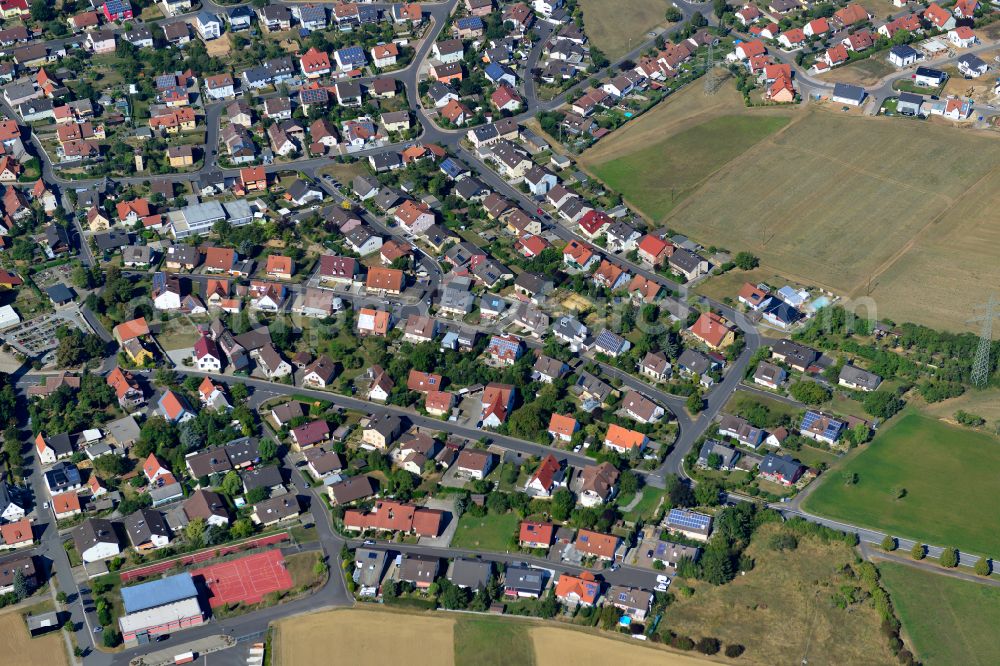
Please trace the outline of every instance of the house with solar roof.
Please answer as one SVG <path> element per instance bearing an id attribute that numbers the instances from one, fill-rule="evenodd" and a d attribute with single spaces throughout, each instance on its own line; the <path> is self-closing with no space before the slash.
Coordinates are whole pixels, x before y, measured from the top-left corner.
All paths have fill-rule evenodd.
<path id="1" fill-rule="evenodd" d="M 677 532 L 689 538 L 704 542 L 708 541 L 712 525 L 712 516 L 688 510 L 675 508 L 671 509 L 664 520 L 664 527 L 672 532 Z"/>
<path id="2" fill-rule="evenodd" d="M 600 593 L 600 585 L 592 573 L 585 571 L 576 576 L 565 573 L 561 574 L 555 588 L 555 596 L 563 603 L 571 607 L 582 606 L 591 607 L 595 605 Z"/>
<path id="3" fill-rule="evenodd" d="M 339 71 L 344 72 L 363 68 L 366 64 L 366 56 L 363 48 L 357 46 L 353 46 L 335 51 L 334 56 Z"/>
<path id="4" fill-rule="evenodd" d="M 813 440 L 833 445 L 837 442 L 847 426 L 845 422 L 835 419 L 830 416 L 818 411 L 808 410 L 805 414 L 799 428 L 800 434 Z"/>

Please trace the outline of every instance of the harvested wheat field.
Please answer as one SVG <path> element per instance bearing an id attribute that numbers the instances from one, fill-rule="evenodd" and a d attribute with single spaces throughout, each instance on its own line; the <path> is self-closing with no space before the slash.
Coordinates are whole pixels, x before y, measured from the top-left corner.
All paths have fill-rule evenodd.
<path id="1" fill-rule="evenodd" d="M 535 649 L 536 662 L 538 666 L 564 666 L 571 663 L 575 666 L 606 666 L 610 664 L 627 664 L 631 666 L 701 666 L 712 662 L 707 659 L 675 653 L 650 645 L 641 645 L 629 639 L 620 639 L 605 638 L 581 632 L 551 627 L 540 627 L 529 630 Z"/>
<path id="2" fill-rule="evenodd" d="M 1000 239 L 1000 139 L 995 133 L 895 118 L 853 116 L 819 106 L 748 109 L 729 85 L 712 96 L 695 84 L 586 151 L 580 161 L 587 171 L 606 182 L 652 223 L 666 226 L 707 246 L 750 251 L 760 257 L 763 270 L 776 272 L 800 283 L 826 288 L 845 297 L 873 299 L 876 316 L 920 323 L 947 330 L 966 330 L 973 306 L 983 302 L 1000 277 L 996 249 Z M 722 150 L 716 145 L 720 137 L 726 137 Z"/>
<path id="3" fill-rule="evenodd" d="M 580 6 L 583 12 L 586 33 L 594 45 L 606 54 L 609 59 L 614 61 L 632 49 L 636 48 L 650 37 L 645 34 L 656 26 L 665 23 L 665 11 L 672 3 L 667 0 L 618 0 L 614 2 L 607 2 L 603 0 L 580 0 Z"/>
<path id="4" fill-rule="evenodd" d="M 3 656 L 0 662 L 20 666 L 68 666 L 68 661 L 62 631 L 56 631 L 37 638 L 31 638 L 24 621 L 18 612 L 11 611 L 0 615 L 0 652 Z"/>
<path id="5" fill-rule="evenodd" d="M 276 666 L 301 666 L 335 662 L 343 665 L 402 664 L 409 666 L 452 666 L 454 662 L 454 620 L 448 617 L 384 612 L 352 609 L 329 611 L 301 616 L 277 623 Z M 387 623 L 391 623 L 391 632 L 387 632 Z"/>

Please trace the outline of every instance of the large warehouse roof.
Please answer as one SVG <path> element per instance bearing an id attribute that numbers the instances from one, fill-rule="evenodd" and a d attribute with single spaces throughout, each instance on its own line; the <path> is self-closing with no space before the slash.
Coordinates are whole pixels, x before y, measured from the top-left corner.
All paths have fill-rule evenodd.
<path id="1" fill-rule="evenodd" d="M 120 589 L 126 613 L 135 613 L 197 596 L 197 592 L 192 577 L 189 573 L 180 573 L 163 579 Z"/>

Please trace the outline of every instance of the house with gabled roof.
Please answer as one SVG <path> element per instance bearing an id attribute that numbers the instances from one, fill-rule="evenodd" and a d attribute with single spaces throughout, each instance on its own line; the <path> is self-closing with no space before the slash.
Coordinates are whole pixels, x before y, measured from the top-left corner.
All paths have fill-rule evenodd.
<path id="1" fill-rule="evenodd" d="M 713 312 L 704 312 L 688 330 L 689 333 L 713 350 L 723 348 L 735 342 L 735 333 L 724 318 Z"/>
<path id="2" fill-rule="evenodd" d="M 566 471 L 564 467 L 552 454 L 548 454 L 542 460 L 536 469 L 529 478 L 525 485 L 525 492 L 532 497 L 549 498 L 557 489 L 566 485 Z"/>
<path id="3" fill-rule="evenodd" d="M 158 412 L 168 421 L 176 423 L 182 423 L 188 420 L 195 418 L 196 414 L 189 406 L 185 398 L 171 390 L 168 390 L 163 393 L 158 401 L 157 406 Z"/>
<path id="4" fill-rule="evenodd" d="M 531 521 L 522 521 L 520 524 L 518 541 L 521 548 L 542 549 L 547 549 L 551 547 L 556 526 L 551 523 L 546 523 Z"/>
<path id="5" fill-rule="evenodd" d="M 645 434 L 622 427 L 616 424 L 611 424 L 608 428 L 603 444 L 607 447 L 621 454 L 627 455 L 634 449 L 643 450 L 648 443 L 648 439 Z"/>
<path id="6" fill-rule="evenodd" d="M 607 503 L 614 495 L 616 491 L 616 485 L 620 476 L 618 470 L 607 461 L 602 463 L 585 467 L 580 474 L 581 483 L 578 489 L 578 502 L 585 507 L 595 507 Z"/>
<path id="7" fill-rule="evenodd" d="M 497 428 L 507 420 L 513 408 L 516 392 L 515 386 L 496 383 L 490 383 L 484 388 L 481 399 L 481 428 Z"/>
<path id="8" fill-rule="evenodd" d="M 600 595 L 601 586 L 592 573 L 585 571 L 576 576 L 562 572 L 555 586 L 555 596 L 563 603 L 571 607 L 594 607 Z"/>
<path id="9" fill-rule="evenodd" d="M 570 442 L 575 434 L 579 429 L 579 425 L 575 418 L 570 416 L 553 413 L 550 418 L 548 429 L 548 433 L 555 439 L 565 442 Z"/>

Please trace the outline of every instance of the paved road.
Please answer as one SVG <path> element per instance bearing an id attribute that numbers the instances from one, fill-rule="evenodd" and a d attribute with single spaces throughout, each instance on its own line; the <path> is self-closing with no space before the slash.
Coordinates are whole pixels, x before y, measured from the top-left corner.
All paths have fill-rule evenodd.
<path id="1" fill-rule="evenodd" d="M 179 366 L 175 370 L 181 376 L 210 376 L 225 383 L 241 383 L 257 391 L 266 399 L 281 395 L 296 395 L 318 400 L 325 400 L 339 407 L 369 413 L 376 410 L 393 414 L 404 418 L 417 427 L 443 431 L 475 441 L 485 437 L 491 442 L 508 449 L 530 456 L 543 456 L 550 453 L 558 459 L 577 466 L 588 466 L 596 464 L 594 460 L 583 455 L 476 428 L 449 421 L 423 416 L 411 409 L 378 403 L 325 391 L 285 385 L 261 379 L 226 376 L 220 378 L 217 373 L 206 373 Z"/>
<path id="2" fill-rule="evenodd" d="M 683 474 L 681 462 L 697 438 L 709 427 L 733 391 L 737 389 L 751 357 L 762 341 L 754 326 L 739 313 L 722 304 L 695 297 L 695 304 L 712 307 L 737 324 L 744 333 L 746 348 L 729 369 L 724 379 L 706 394 L 705 409 L 694 419 L 687 414 L 681 400 L 607 365 L 603 371 L 631 387 L 641 389 L 673 411 L 681 432 L 670 455 L 656 473 L 647 475 L 647 481 L 656 484 L 666 473 Z M 318 608 L 349 603 L 339 577 L 335 576 L 316 596 L 184 632 L 176 639 L 186 641 L 226 631 L 238 636 L 263 630 L 271 620 Z M 496 191 L 521 204 L 526 211 L 534 211 L 537 205 L 503 180 L 459 144 L 465 132 L 441 130 L 420 111 L 424 139 L 449 147 L 478 171 L 481 178 Z M 419 110 L 418 85 L 427 53 L 457 0 L 427 5 L 433 23 L 409 67 L 391 75 L 403 81 L 411 108 Z M 240 379 L 262 397 L 284 393 L 324 399 L 347 408 L 369 411 L 374 405 L 356 398 L 275 384 L 258 379 Z M 54 528 L 48 528 L 45 521 L 40 550 L 53 561 L 60 588 L 71 591 L 75 588 L 65 551 Z M 492 433 L 487 436 L 499 445 L 527 455 L 551 453 L 578 466 L 594 464 L 587 457 Z M 400 408 L 378 406 L 387 411 L 399 413 L 418 426 L 439 429 L 476 440 L 484 433 L 477 429 L 423 417 Z M 859 533 L 863 541 L 879 544 L 883 537 L 882 533 L 810 515 L 796 506 L 774 505 L 786 515 L 797 515 L 818 523 Z M 662 285 L 682 304 L 690 298 L 687 289 L 619 256 L 609 255 L 609 260 Z M 528 109 L 514 119 L 523 122 L 539 110 L 557 108 L 566 94 L 544 103 L 537 100 L 534 83 L 528 75 L 522 87 Z M 80 188 L 93 187 L 100 179 L 70 181 L 58 177 L 35 135 L 30 141 L 41 158 L 44 181 L 50 184 L 62 183 Z M 268 173 L 295 169 L 315 178 L 317 169 L 330 163 L 330 158 L 313 158 L 266 166 Z M 320 542 L 335 568 L 343 540 L 333 532 L 326 520 L 320 520 Z M 223 102 L 211 102 L 205 108 L 209 152 L 216 148 Z M 85 648 L 93 643 L 79 600 L 69 605 L 78 629 L 77 642 Z M 96 652 L 87 659 L 88 664 L 122 664 L 142 650 L 133 649 L 114 656 Z M 162 176 L 171 181 L 196 180 L 203 171 L 216 168 L 217 156 L 210 153 L 203 168 L 196 172 Z M 677 2 L 687 19 L 696 10 L 710 17 L 710 4 Z M 910 76 L 905 69 L 869 92 L 874 96 L 888 95 L 894 80 Z M 403 143 L 370 148 L 354 153 L 356 157 L 401 150 Z M 566 240 L 579 238 L 572 230 L 545 222 L 546 229 Z M 626 566 L 608 578 L 629 583 L 636 574 Z M 441 271 L 430 257 L 421 257 L 421 263 L 436 281 Z M 37 470 L 30 477 L 37 498 L 47 497 Z M 619 60 L 634 59 L 654 43 L 650 38 Z M 365 213 L 366 221 L 380 231 L 398 236 L 378 219 Z M 526 68 L 534 68 L 542 41 L 534 46 Z M 297 477 L 296 489 L 316 500 L 314 493 Z M 88 266 L 95 260 L 84 242 L 81 256 Z M 207 0 L 202 8 L 219 13 L 227 9 Z M 490 555 L 500 561 L 524 560 L 524 556 Z M 149 180 L 149 175 L 118 180 L 128 183 Z M 317 179 L 332 197 L 339 197 L 322 179 Z M 576 93 L 589 83 L 582 81 L 567 92 Z M 961 563 L 971 565 L 977 559 L 963 554 Z M 942 65 L 955 60 L 951 58 L 924 64 Z M 617 63 L 599 72 L 595 76 L 611 73 Z M 0 99 L 0 107 L 13 117 L 12 110 Z M 435 551 L 445 557 L 464 551 Z M 222 169 L 226 175 L 235 176 L 239 169 Z M 73 213 L 64 195 L 60 197 L 66 210 Z M 989 44 L 965 52 L 988 51 Z M 913 542 L 901 540 L 900 548 L 909 548 Z M 73 214 L 78 233 L 83 239 L 83 231 Z M 930 556 L 935 557 L 941 549 L 931 547 Z M 181 368 L 181 374 L 203 374 Z M 808 75 L 802 75 L 806 83 L 815 83 Z M 164 22 L 173 22 L 187 17 L 174 17 Z M 677 24 L 667 32 L 681 28 Z"/>

